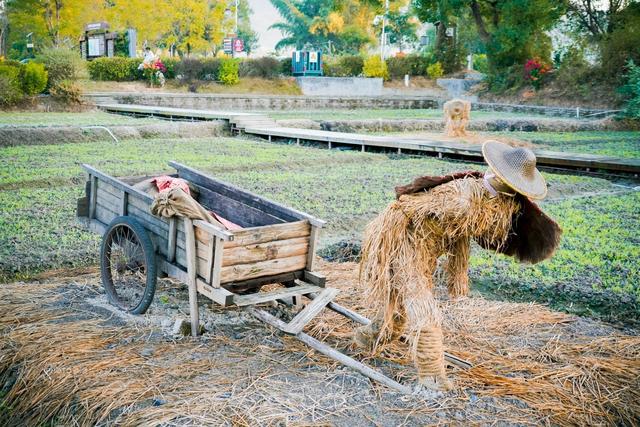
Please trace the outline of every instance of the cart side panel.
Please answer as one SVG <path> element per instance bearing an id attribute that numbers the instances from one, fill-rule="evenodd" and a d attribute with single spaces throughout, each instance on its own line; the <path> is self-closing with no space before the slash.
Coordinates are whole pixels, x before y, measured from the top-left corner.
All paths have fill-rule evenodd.
<path id="1" fill-rule="evenodd" d="M 305 269 L 309 248 L 309 241 L 311 228 L 309 222 L 305 220 L 290 223 L 278 224 L 235 231 L 233 241 L 225 242 L 223 256 L 220 283 L 240 282 L 245 280 L 276 275 Z"/>
<path id="2" fill-rule="evenodd" d="M 107 224 L 116 217 L 122 215 L 127 215 L 137 220 L 148 232 L 158 252 L 166 256 L 168 252 L 168 243 L 169 223 L 167 219 L 154 216 L 150 212 L 150 206 L 151 202 L 147 199 L 143 199 L 135 194 L 129 194 L 125 197 L 124 192 L 105 180 L 99 179 L 98 181 L 96 195 L 96 218 L 103 223 Z M 176 258 L 185 262 L 185 258 L 184 250 L 181 254 L 176 251 Z"/>

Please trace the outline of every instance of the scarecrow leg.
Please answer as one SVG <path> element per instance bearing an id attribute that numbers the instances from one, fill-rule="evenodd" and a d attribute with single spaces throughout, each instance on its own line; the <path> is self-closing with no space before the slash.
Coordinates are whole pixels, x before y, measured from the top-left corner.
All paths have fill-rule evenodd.
<path id="1" fill-rule="evenodd" d="M 457 298 L 467 296 L 469 292 L 468 263 L 470 248 L 470 242 L 468 238 L 460 238 L 453 243 L 448 249 L 448 256 L 444 267 L 446 272 L 446 278 L 449 295 L 452 298 Z"/>
<path id="2" fill-rule="evenodd" d="M 438 390 L 451 388 L 451 384 L 446 377 L 444 360 L 443 339 L 441 324 L 441 316 L 435 299 L 432 292 L 432 276 L 425 277 L 427 284 L 419 279 L 420 275 L 414 275 L 407 283 L 405 303 L 408 323 L 412 331 L 414 355 L 414 362 L 418 371 L 419 383 L 428 388 Z"/>
<path id="3" fill-rule="evenodd" d="M 402 304 L 396 305 L 396 311 L 393 315 L 391 328 L 381 336 L 381 328 L 384 321 L 384 312 L 379 312 L 373 319 L 370 324 L 361 327 L 356 330 L 354 339 L 356 344 L 362 347 L 372 351 L 375 344 L 382 345 L 393 341 L 400 338 L 404 331 L 406 323 L 406 313 Z"/>

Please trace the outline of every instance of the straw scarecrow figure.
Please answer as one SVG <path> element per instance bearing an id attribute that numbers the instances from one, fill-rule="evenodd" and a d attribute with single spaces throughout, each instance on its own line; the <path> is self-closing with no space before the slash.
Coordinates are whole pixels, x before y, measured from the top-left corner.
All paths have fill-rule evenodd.
<path id="1" fill-rule="evenodd" d="M 420 177 L 407 186 L 396 187 L 397 199 L 366 227 L 360 270 L 361 282 L 365 285 L 370 302 L 378 309 L 371 325 L 358 329 L 355 338 L 356 343 L 374 349 L 406 333 L 421 385 L 434 389 L 447 389 L 451 387 L 445 373 L 441 317 L 434 294 L 433 276 L 440 256 L 447 255 L 444 267 L 449 295 L 454 298 L 465 297 L 469 292 L 468 265 L 471 238 L 482 247 L 514 257 L 521 262 L 537 263 L 552 256 L 559 242 L 562 229 L 529 199 L 543 199 L 547 191 L 545 180 L 537 169 L 535 155 L 529 149 L 521 147 L 514 148 L 495 141 L 486 141 L 483 146 L 483 156 L 490 167 L 485 174 L 478 172 L 464 172 L 442 177 Z"/>
<path id="2" fill-rule="evenodd" d="M 470 119 L 471 104 L 469 101 L 458 99 L 453 99 L 445 103 L 443 107 L 445 119 L 445 132 L 446 136 L 455 137 L 461 137 L 466 136 L 466 126 Z"/>

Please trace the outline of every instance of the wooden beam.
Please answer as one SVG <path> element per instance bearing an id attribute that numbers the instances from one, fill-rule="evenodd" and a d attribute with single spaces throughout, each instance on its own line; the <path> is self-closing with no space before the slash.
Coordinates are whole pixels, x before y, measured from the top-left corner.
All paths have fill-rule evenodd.
<path id="1" fill-rule="evenodd" d="M 307 255 L 307 259 L 306 270 L 310 271 L 314 271 L 315 256 L 316 248 L 319 232 L 319 228 L 313 225 L 312 224 L 310 234 L 309 243 L 309 247 Z"/>
<path id="2" fill-rule="evenodd" d="M 326 283 L 326 278 L 324 275 L 306 270 L 304 272 L 304 281 L 311 283 L 317 286 L 322 287 L 324 288 Z"/>
<path id="3" fill-rule="evenodd" d="M 192 336 L 197 336 L 199 331 L 199 320 L 198 295 L 196 279 L 197 275 L 197 265 L 195 241 L 195 234 L 193 226 L 193 221 L 189 218 L 184 218 L 186 241 L 187 267 L 188 279 L 190 313 L 191 321 L 191 328 Z"/>
<path id="4" fill-rule="evenodd" d="M 403 385 L 387 377 L 381 373 L 346 355 L 317 340 L 303 332 L 293 335 L 305 344 L 328 357 L 337 361 L 359 372 L 367 377 L 387 386 L 403 394 L 411 394 L 411 388 Z M 251 307 L 248 310 L 253 316 L 266 323 L 282 331 L 287 325 L 279 319 L 264 311 Z"/>
<path id="5" fill-rule="evenodd" d="M 206 296 L 222 306 L 228 306 L 232 305 L 235 294 L 223 288 L 215 289 L 211 287 L 200 279 L 196 279 L 198 289 L 207 289 L 207 293 L 202 292 Z M 188 273 L 179 267 L 166 261 L 162 256 L 157 256 L 156 259 L 158 264 L 163 272 L 170 276 L 175 278 L 185 283 L 188 283 Z"/>
<path id="6" fill-rule="evenodd" d="M 317 296 L 286 325 L 284 332 L 295 335 L 302 331 L 305 326 L 319 314 L 322 309 L 334 299 L 339 292 L 339 290 L 335 288 L 325 288 Z"/>
<path id="7" fill-rule="evenodd" d="M 222 266 L 224 254 L 224 241 L 216 236 L 214 240 L 213 255 L 212 253 L 213 258 L 210 283 L 213 288 L 220 288 L 220 285 L 222 273 Z"/>
<path id="8" fill-rule="evenodd" d="M 177 225 L 178 217 L 172 217 L 169 221 L 169 227 L 167 249 L 167 260 L 174 263 L 176 255 L 176 245 L 177 229 Z"/>
<path id="9" fill-rule="evenodd" d="M 313 292 L 317 292 L 321 289 L 313 285 L 306 284 L 304 285 L 287 288 L 283 288 L 268 292 L 262 292 L 246 295 L 241 295 L 234 297 L 234 303 L 239 306 L 253 305 L 265 302 L 272 301 L 298 295 L 304 295 Z"/>
<path id="10" fill-rule="evenodd" d="M 97 194 L 98 178 L 90 173 L 89 177 L 90 181 L 90 187 L 89 210 L 89 219 L 94 219 L 96 214 Z"/>

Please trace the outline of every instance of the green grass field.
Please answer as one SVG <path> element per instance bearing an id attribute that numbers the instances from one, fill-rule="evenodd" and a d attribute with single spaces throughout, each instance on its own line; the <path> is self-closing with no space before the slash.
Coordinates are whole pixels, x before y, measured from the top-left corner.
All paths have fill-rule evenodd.
<path id="1" fill-rule="evenodd" d="M 0 112 L 0 128 L 6 126 L 78 126 L 101 125 L 105 126 L 114 125 L 138 125 L 154 123 L 158 123 L 162 120 L 150 118 L 137 118 L 119 115 L 111 114 L 99 111 L 91 111 L 79 113 L 53 112 Z"/>
<path id="2" fill-rule="evenodd" d="M 126 140 L 118 144 L 108 141 L 55 145 L 0 148 L 0 272 L 0 281 L 29 278 L 40 271 L 52 268 L 80 266 L 96 263 L 99 238 L 83 230 L 75 221 L 76 199 L 82 196 L 85 178 L 79 164 L 88 163 L 115 176 L 153 174 L 169 170 L 167 161 L 176 160 L 253 191 L 324 219 L 329 223 L 322 237 L 322 245 L 348 240 L 358 240 L 366 223 L 393 199 L 393 186 L 409 182 L 414 176 L 481 168 L 480 166 L 421 157 L 395 156 L 291 146 L 237 138 L 200 138 L 175 140 L 160 139 Z M 544 173 L 550 185 L 550 197 L 543 207 L 559 220 L 565 231 L 562 246 L 553 259 L 536 266 L 521 266 L 504 257 L 474 250 L 472 279 L 487 293 L 508 294 L 500 286 L 513 292 L 513 297 L 535 298 L 550 301 L 569 287 L 581 294 L 603 291 L 607 294 L 640 301 L 639 243 L 636 231 L 640 225 L 640 194 L 631 192 L 623 195 L 582 198 L 586 194 L 607 194 L 620 189 L 604 179 L 582 176 Z M 579 309 L 563 301 L 559 306 L 576 311 L 611 314 L 611 307 L 599 311 L 591 303 Z M 546 293 L 538 295 L 534 289 L 543 289 Z"/>
<path id="3" fill-rule="evenodd" d="M 568 132 L 564 133 L 552 132 L 518 132 L 500 133 L 511 138 L 516 138 L 531 142 L 540 148 L 556 151 L 586 153 L 627 158 L 640 158 L 640 132 L 636 131 L 589 131 L 585 132 Z"/>

